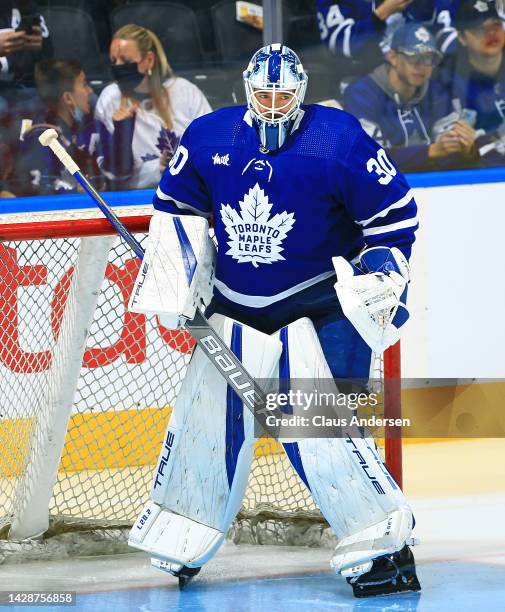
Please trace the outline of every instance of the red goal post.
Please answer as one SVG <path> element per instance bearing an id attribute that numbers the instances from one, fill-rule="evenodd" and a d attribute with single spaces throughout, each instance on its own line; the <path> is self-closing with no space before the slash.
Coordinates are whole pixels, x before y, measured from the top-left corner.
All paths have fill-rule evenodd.
<path id="1" fill-rule="evenodd" d="M 185 330 L 168 331 L 154 318 L 125 311 L 139 263 L 127 245 L 116 236 L 106 219 L 78 211 L 72 214 L 38 215 L 38 221 L 19 216 L 13 221 L 0 218 L 0 385 L 3 391 L 0 406 L 0 440 L 4 451 L 0 460 L 0 551 L 8 549 L 6 542 L 70 529 L 71 524 L 81 529 L 127 530 L 150 493 L 151 474 L 170 412 L 177 395 L 194 342 Z M 260 517 L 266 524 L 261 541 L 280 541 L 287 522 L 303 519 L 325 522 L 275 441 L 260 439 L 258 444 L 246 498 L 236 525 L 252 522 L 246 539 L 258 534 Z M 375 362 L 383 380 L 384 417 L 400 417 L 400 349 L 398 344 Z M 401 429 L 388 427 L 381 443 L 388 468 L 402 486 Z M 121 219 L 140 241 L 146 238 L 150 215 L 129 214 Z M 237 526 L 233 537 L 240 539 Z"/>

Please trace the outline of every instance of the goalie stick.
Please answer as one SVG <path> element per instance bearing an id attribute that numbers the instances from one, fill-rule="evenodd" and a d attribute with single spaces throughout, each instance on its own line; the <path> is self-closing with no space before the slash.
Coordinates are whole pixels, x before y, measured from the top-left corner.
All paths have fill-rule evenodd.
<path id="1" fill-rule="evenodd" d="M 267 401 L 266 394 L 247 371 L 242 364 L 210 324 L 201 310 L 197 307 L 195 316 L 185 321 L 184 326 L 229 385 L 241 399 L 243 403 L 252 413 L 265 432 L 275 438 L 278 438 L 278 426 L 267 425 L 266 416 L 274 416 L 271 422 L 280 423 L 283 415 L 277 407 L 273 408 L 266 408 Z M 112 209 L 84 176 L 75 162 L 58 140 L 58 135 L 55 129 L 47 129 L 38 137 L 42 146 L 49 147 L 68 171 L 94 201 L 115 230 L 125 241 L 141 260 L 144 255 L 144 250 L 140 244 L 124 225 Z"/>

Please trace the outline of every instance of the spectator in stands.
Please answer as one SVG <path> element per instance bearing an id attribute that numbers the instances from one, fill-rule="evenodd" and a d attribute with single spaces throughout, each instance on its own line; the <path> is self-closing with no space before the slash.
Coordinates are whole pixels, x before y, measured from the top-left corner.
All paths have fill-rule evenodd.
<path id="1" fill-rule="evenodd" d="M 405 13 L 406 21 L 420 22 L 434 34 L 437 44 L 437 48 L 443 55 L 450 54 L 454 51 L 457 45 L 457 32 L 453 24 L 456 7 L 458 0 L 424 0 L 420 2 L 414 2 L 406 9 Z"/>
<path id="2" fill-rule="evenodd" d="M 398 28 L 393 37 L 388 57 L 389 63 L 384 63 L 367 76 L 350 85 L 345 92 L 344 108 L 358 118 L 367 132 L 390 151 L 391 156 L 402 171 L 424 170 L 436 167 L 451 167 L 471 164 L 474 157 L 475 130 L 471 126 L 473 114 L 463 110 L 457 102 L 453 102 L 442 87 L 431 79 L 433 68 L 440 56 L 434 37 L 422 24 L 409 23 Z"/>
<path id="3" fill-rule="evenodd" d="M 0 198 L 11 198 L 16 197 L 15 195 L 4 188 L 4 182 L 0 180 Z"/>
<path id="4" fill-rule="evenodd" d="M 110 58 L 115 82 L 104 89 L 98 99 L 95 114 L 112 138 L 115 152 L 113 165 L 105 166 L 108 178 L 115 181 L 116 187 L 129 188 L 144 188 L 155 187 L 159 182 L 162 173 L 176 149 L 183 132 L 192 120 L 211 111 L 210 106 L 202 92 L 187 80 L 173 75 L 161 43 L 154 33 L 140 26 L 131 24 L 122 27 L 114 35 L 110 47 Z"/>
<path id="5" fill-rule="evenodd" d="M 439 49 L 444 53 L 451 49 L 456 36 L 455 30 L 451 25 L 451 13 L 454 0 L 378 0 L 374 2 L 367 0 L 317 0 L 317 16 L 321 39 L 337 57 L 337 71 L 341 77 L 364 75 L 383 62 L 382 48 L 386 52 L 389 48 L 388 41 L 392 32 L 398 27 L 406 22 L 421 22 L 435 32 Z"/>
<path id="6" fill-rule="evenodd" d="M 476 142 L 480 165 L 505 165 L 505 66 L 504 55 L 505 35 L 500 7 L 494 2 L 485 2 L 481 0 L 458 0 L 455 22 L 458 32 L 458 50 L 453 56 L 445 60 L 440 73 L 440 80 L 452 97 L 460 99 L 464 105 L 475 113 L 478 138 Z"/>
<path id="7" fill-rule="evenodd" d="M 501 126 L 505 117 L 505 63 L 503 59 L 505 40 L 505 32 L 494 2 L 486 2 L 482 0 L 461 0 L 456 15 L 456 26 L 458 31 L 459 49 L 453 56 L 445 61 L 441 71 L 441 80 L 449 90 L 452 96 L 460 99 L 465 106 L 474 110 L 477 115 L 475 128 L 484 130 L 486 133 L 494 131 Z"/>
<path id="8" fill-rule="evenodd" d="M 438 50 L 443 54 L 449 54 L 453 52 L 456 47 L 457 33 L 453 23 L 456 8 L 459 0 L 416 0 L 408 4 L 401 14 L 387 21 L 392 23 L 388 29 L 392 34 L 399 26 L 409 22 L 421 23 L 434 34 L 437 44 Z"/>
<path id="9" fill-rule="evenodd" d="M 12 165 L 13 167 L 11 149 L 4 141 L 3 143 L 1 136 L 3 136 L 0 131 L 0 198 L 15 197 L 15 195 L 8 190 L 9 188 L 6 179 L 12 172 Z"/>
<path id="10" fill-rule="evenodd" d="M 20 98 L 34 96 L 34 64 L 43 57 L 49 57 L 52 51 L 48 30 L 43 17 L 40 13 L 38 3 L 34 0 L 2 0 L 0 7 L 0 113 L 7 110 L 7 105 L 12 105 Z"/>
<path id="11" fill-rule="evenodd" d="M 86 175 L 94 182 L 97 188 L 103 188 L 103 179 L 96 160 L 98 139 L 98 134 L 95 129 L 90 107 L 91 88 L 86 81 L 86 76 L 78 60 L 60 60 L 48 59 L 37 64 L 35 70 L 36 83 L 39 95 L 46 108 L 45 123 L 33 124 L 30 118 L 22 121 L 23 129 L 18 148 L 14 176 L 11 180 L 12 190 L 18 195 L 32 195 L 73 192 L 77 190 L 75 181 L 66 171 L 50 149 L 40 146 L 38 138 L 45 129 L 52 127 L 59 133 L 59 139 Z"/>

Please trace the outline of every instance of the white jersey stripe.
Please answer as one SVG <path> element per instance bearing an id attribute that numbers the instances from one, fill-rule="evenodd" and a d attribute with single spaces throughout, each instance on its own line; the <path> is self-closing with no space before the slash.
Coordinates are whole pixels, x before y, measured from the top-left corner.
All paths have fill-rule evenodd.
<path id="1" fill-rule="evenodd" d="M 291 132 L 292 133 L 298 129 L 305 113 L 304 109 L 300 109 L 295 117 L 295 119 L 292 127 Z"/>
<path id="2" fill-rule="evenodd" d="M 410 218 L 393 224 L 371 228 L 363 230 L 363 236 L 379 235 L 381 234 L 393 232 L 402 229 L 415 226 L 418 224 L 418 217 Z"/>
<path id="3" fill-rule="evenodd" d="M 213 284 L 219 291 L 224 296 L 231 301 L 241 305 L 256 308 L 260 308 L 265 307 L 291 296 L 323 280 L 335 275 L 334 271 L 329 271 L 307 280 L 292 287 L 278 294 L 271 296 L 262 296 L 242 294 L 231 289 L 216 277 Z"/>
<path id="4" fill-rule="evenodd" d="M 457 37 L 457 33 L 455 30 L 453 33 L 449 34 L 442 44 L 440 49 L 442 53 L 444 55 L 449 47 Z M 445 29 L 445 28 L 442 32 L 443 33 Z"/>
<path id="5" fill-rule="evenodd" d="M 353 23 L 348 25 L 344 30 L 343 47 L 343 53 L 346 58 L 352 59 L 351 38 L 352 28 L 354 24 L 354 19 Z"/>
<path id="6" fill-rule="evenodd" d="M 366 220 L 358 221 L 357 222 L 360 226 L 365 227 L 370 224 L 374 221 L 379 218 L 385 217 L 391 211 L 395 209 L 401 208 L 405 206 L 410 203 L 414 196 L 413 190 L 411 188 L 401 199 L 393 203 L 386 208 L 367 219 Z"/>
<path id="7" fill-rule="evenodd" d="M 251 114 L 249 110 L 247 110 L 244 115 L 243 120 L 251 127 L 253 126 Z"/>
<path id="8" fill-rule="evenodd" d="M 341 41 L 338 39 L 339 35 L 344 28 L 349 27 L 349 38 L 350 40 L 351 30 L 354 25 L 355 25 L 355 21 L 352 19 L 345 19 L 332 33 L 328 42 L 329 48 L 334 52 L 338 51 L 336 50 L 337 42 Z M 346 45 L 345 38 L 344 36 L 343 48 L 344 47 L 343 51 L 344 55 L 348 52 L 350 54 L 346 57 L 351 57 L 352 50 L 351 52 L 350 45 L 347 49 Z"/>
<path id="9" fill-rule="evenodd" d="M 156 196 L 160 199 L 165 201 L 169 201 L 175 204 L 177 208 L 189 210 L 200 216 L 208 218 L 211 216 L 211 213 L 207 213 L 200 210 L 199 209 L 188 204 L 177 200 L 171 196 L 165 193 L 158 187 L 156 192 Z"/>

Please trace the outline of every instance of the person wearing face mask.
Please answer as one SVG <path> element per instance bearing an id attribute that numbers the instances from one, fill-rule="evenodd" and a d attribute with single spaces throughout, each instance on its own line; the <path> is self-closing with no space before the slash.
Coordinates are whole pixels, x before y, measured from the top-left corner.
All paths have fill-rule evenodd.
<path id="1" fill-rule="evenodd" d="M 45 116 L 42 122 L 34 123 L 32 119 L 23 119 L 21 123 L 21 133 L 15 157 L 17 161 L 10 183 L 14 192 L 18 195 L 34 195 L 76 191 L 75 182 L 51 151 L 41 146 L 38 140 L 39 135 L 49 127 L 56 129 L 59 135 L 59 139 L 84 172 L 95 184 L 98 188 L 102 188 L 104 181 L 98 165 L 99 157 L 97 147 L 99 139 L 91 111 L 90 101 L 93 91 L 87 82 L 85 74 L 78 60 L 48 59 L 38 63 L 35 68 L 35 76 L 38 94 L 45 107 Z"/>
<path id="2" fill-rule="evenodd" d="M 122 27 L 114 34 L 110 47 L 112 71 L 115 82 L 106 87 L 99 96 L 95 110 L 95 117 L 102 125 L 101 140 L 106 143 L 108 135 L 112 143 L 110 159 L 112 163 L 102 166 L 107 178 L 118 188 L 147 188 L 156 186 L 164 169 L 172 157 L 183 133 L 192 120 L 206 114 L 212 110 L 203 93 L 194 85 L 182 77 L 174 77 L 160 41 L 154 33 L 138 25 L 130 24 Z"/>

